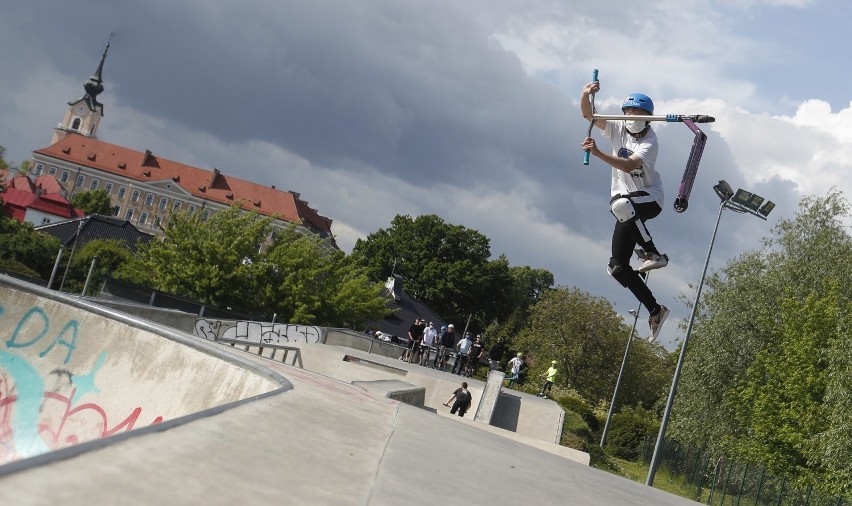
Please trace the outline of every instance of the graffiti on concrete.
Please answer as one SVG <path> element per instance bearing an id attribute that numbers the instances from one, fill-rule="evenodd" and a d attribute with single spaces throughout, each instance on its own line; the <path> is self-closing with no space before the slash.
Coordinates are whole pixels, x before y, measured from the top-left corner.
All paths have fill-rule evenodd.
<path id="1" fill-rule="evenodd" d="M 196 321 L 195 330 L 195 335 L 211 340 L 222 339 L 236 340 L 259 344 L 283 344 L 295 342 L 318 343 L 321 336 L 319 327 L 281 323 L 272 323 L 232 320 L 216 320 L 201 318 Z"/>
<path id="2" fill-rule="evenodd" d="M 42 307 L 31 307 L 17 322 L 10 322 L 4 307 L 0 304 L 0 464 L 36 455 L 73 444 L 133 429 L 142 414 L 142 407 L 134 407 L 129 414 L 111 412 L 97 402 L 101 389 L 96 383 L 96 375 L 107 360 L 107 352 L 101 352 L 93 365 L 80 372 L 75 372 L 75 366 L 84 360 L 73 360 L 80 336 L 80 325 L 76 319 L 54 322 Z M 162 417 L 155 417 L 151 424 L 162 422 Z M 5 334 L 11 328 L 11 335 Z"/>

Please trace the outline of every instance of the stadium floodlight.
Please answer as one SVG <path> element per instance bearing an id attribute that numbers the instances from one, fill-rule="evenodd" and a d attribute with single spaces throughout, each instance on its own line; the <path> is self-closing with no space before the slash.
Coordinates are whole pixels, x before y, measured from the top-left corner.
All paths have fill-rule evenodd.
<path id="1" fill-rule="evenodd" d="M 693 326 L 713 247 L 717 233 L 723 210 L 728 209 L 741 213 L 753 215 L 765 220 L 776 205 L 770 201 L 764 202 L 764 198 L 751 192 L 740 189 L 735 193 L 727 182 L 721 180 L 712 187 L 721 200 L 718 216 L 711 239 L 703 270 L 697 290 L 685 336 L 682 344 L 673 379 L 660 427 L 646 481 L 646 485 L 653 486 L 654 477 L 659 464 L 668 423 L 682 368 Z"/>

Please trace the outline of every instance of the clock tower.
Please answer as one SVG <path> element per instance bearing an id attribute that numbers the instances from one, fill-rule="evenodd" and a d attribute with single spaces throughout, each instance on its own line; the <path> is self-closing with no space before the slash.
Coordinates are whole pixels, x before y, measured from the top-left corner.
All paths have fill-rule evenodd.
<path id="1" fill-rule="evenodd" d="M 97 129 L 103 114 L 103 105 L 97 99 L 98 95 L 104 90 L 102 75 L 104 63 L 110 46 L 108 42 L 95 72 L 84 85 L 85 94 L 82 98 L 70 101 L 63 120 L 55 129 L 51 145 L 65 137 L 66 133 L 70 131 L 78 133 L 87 137 L 96 138 Z"/>

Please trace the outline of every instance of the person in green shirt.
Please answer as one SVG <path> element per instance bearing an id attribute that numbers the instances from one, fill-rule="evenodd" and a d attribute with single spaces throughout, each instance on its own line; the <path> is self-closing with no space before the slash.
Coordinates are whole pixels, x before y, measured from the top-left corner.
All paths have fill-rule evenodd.
<path id="1" fill-rule="evenodd" d="M 550 367 L 542 376 L 542 377 L 546 378 L 544 383 L 538 395 L 538 397 L 546 398 L 546 394 L 550 392 L 552 385 L 555 381 L 556 376 L 558 371 L 556 370 L 557 361 L 553 360 Z"/>

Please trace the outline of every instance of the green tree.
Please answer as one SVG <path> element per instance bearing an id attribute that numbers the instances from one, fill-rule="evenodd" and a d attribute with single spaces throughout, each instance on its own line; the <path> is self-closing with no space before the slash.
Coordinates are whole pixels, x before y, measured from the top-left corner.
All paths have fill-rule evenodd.
<path id="1" fill-rule="evenodd" d="M 742 382 L 731 394 L 728 400 L 739 419 L 738 433 L 731 435 L 737 452 L 749 461 L 763 463 L 774 474 L 799 477 L 810 483 L 819 477 L 817 437 L 827 429 L 824 402 L 828 377 L 828 353 L 832 342 L 836 340 L 837 319 L 840 308 L 839 289 L 828 287 L 825 294 L 813 293 L 803 301 L 790 298 L 783 299 L 780 308 L 782 316 L 782 336 L 780 342 L 759 352 L 746 372 Z"/>
<path id="2" fill-rule="evenodd" d="M 113 214 L 109 194 L 102 190 L 93 190 L 76 193 L 71 197 L 70 202 L 76 208 L 82 209 L 85 215 L 92 215 L 96 214 L 109 216 Z"/>
<path id="3" fill-rule="evenodd" d="M 829 482 L 822 468 L 844 472 L 844 464 L 837 464 L 831 455 L 844 455 L 843 448 L 852 447 L 849 434 L 830 444 L 818 435 L 828 430 L 822 418 L 846 419 L 838 410 L 849 407 L 846 394 L 833 389 L 852 386 L 844 377 L 852 366 L 852 357 L 844 352 L 846 337 L 838 332 L 848 315 L 847 303 L 852 293 L 852 243 L 844 225 L 849 219 L 849 205 L 839 192 L 833 191 L 821 198 L 803 197 L 795 219 L 779 221 L 760 250 L 745 253 L 708 278 L 707 290 L 698 311 L 668 434 L 684 442 L 725 454 L 731 458 L 757 461 L 785 473 L 793 480 L 813 480 L 816 475 Z M 814 455 L 820 455 L 824 468 L 818 467 Z M 815 414 L 816 419 L 804 413 L 804 409 Z"/>
<path id="4" fill-rule="evenodd" d="M 825 423 L 826 429 L 817 436 L 817 454 L 815 458 L 823 465 L 826 471 L 821 478 L 824 488 L 831 493 L 848 497 L 852 494 L 852 438 L 849 433 L 849 428 L 852 424 L 852 339 L 848 339 L 852 332 L 852 314 L 848 299 L 845 299 L 838 313 L 835 336 L 827 353 L 828 369 L 825 402 L 822 412 L 826 415 Z"/>
<path id="5" fill-rule="evenodd" d="M 301 234 L 294 229 L 289 229 L 278 235 L 275 242 L 268 250 L 263 260 L 267 266 L 266 280 L 268 287 L 267 303 L 284 321 L 361 329 L 368 321 L 381 318 L 388 312 L 385 298 L 381 295 L 383 284 L 369 281 L 364 268 L 355 264 L 338 250 L 328 250 L 320 236 Z"/>
<path id="6" fill-rule="evenodd" d="M 49 279 L 60 245 L 57 239 L 44 233 L 35 231 L 30 223 L 22 223 L 0 214 L 0 259 L 17 262 L 26 266 L 36 272 L 44 281 Z"/>
<path id="7" fill-rule="evenodd" d="M 0 169 L 8 169 L 8 164 L 4 157 L 5 157 L 6 149 L 4 146 L 0 145 Z"/>
<path id="8" fill-rule="evenodd" d="M 379 318 L 387 312 L 381 292 L 382 285 L 368 280 L 364 269 L 351 263 L 340 251 L 329 247 L 319 236 L 301 233 L 294 228 L 283 230 L 266 249 L 261 248 L 269 236 L 272 218 L 242 211 L 237 203 L 229 209 L 218 212 L 206 221 L 195 215 L 173 214 L 166 227 L 163 241 L 153 241 L 142 246 L 137 256 L 119 268 L 118 277 L 221 307 L 229 307 L 265 318 L 277 313 L 278 319 L 295 323 L 360 328 L 366 321 Z"/>
<path id="9" fill-rule="evenodd" d="M 86 295 L 95 295 L 105 279 L 121 268 L 132 259 L 133 255 L 124 242 L 117 240 L 105 240 L 99 239 L 89 241 L 75 252 L 65 280 L 63 290 L 74 293 L 80 293 L 85 285 L 85 282 L 94 258 L 95 266 Z"/>
<path id="10" fill-rule="evenodd" d="M 446 223 L 437 215 L 424 215 L 414 218 L 397 214 L 389 228 L 372 233 L 365 239 L 357 241 L 352 253 L 353 259 L 367 269 L 370 278 L 376 281 L 385 281 L 393 272 L 403 277 L 405 291 L 426 304 L 447 320 L 461 322 L 472 316 L 471 327 L 476 333 L 493 320 L 505 320 L 516 308 L 516 303 L 526 295 L 533 295 L 541 290 L 540 284 L 546 281 L 552 286 L 552 275 L 541 269 L 531 269 L 527 272 L 514 272 L 505 256 L 490 261 L 490 240 L 478 231 L 461 226 Z M 515 279 L 522 283 L 517 289 L 514 285 Z"/>
<path id="11" fill-rule="evenodd" d="M 269 234 L 272 218 L 242 211 L 237 204 L 228 209 L 217 212 L 204 222 L 199 212 L 191 217 L 180 213 L 172 214 L 165 229 L 163 241 L 152 241 L 140 247 L 136 256 L 119 270 L 118 277 L 146 285 L 165 292 L 178 294 L 220 307 L 246 308 L 258 303 L 258 288 L 263 272 L 263 264 L 258 261 L 260 257 L 259 247 Z"/>
<path id="12" fill-rule="evenodd" d="M 608 301 L 591 295 L 576 288 L 560 287 L 554 290 L 545 291 L 530 309 L 529 324 L 514 341 L 514 350 L 525 353 L 532 377 L 540 376 L 547 368 L 552 360 L 556 360 L 558 369 L 557 384 L 575 389 L 592 405 L 610 400 L 615 384 L 626 344 L 626 338 L 630 330 Z M 644 371 L 657 370 L 661 373 L 652 377 L 654 381 L 660 382 L 647 389 L 637 389 L 628 394 L 631 402 L 653 407 L 662 393 L 664 384 L 671 375 L 667 358 L 663 353 L 642 351 L 650 345 L 638 340 L 631 349 L 636 350 L 631 360 L 636 366 L 631 369 L 631 378 L 624 383 L 637 382 Z M 646 398 L 636 398 L 648 394 Z"/>

